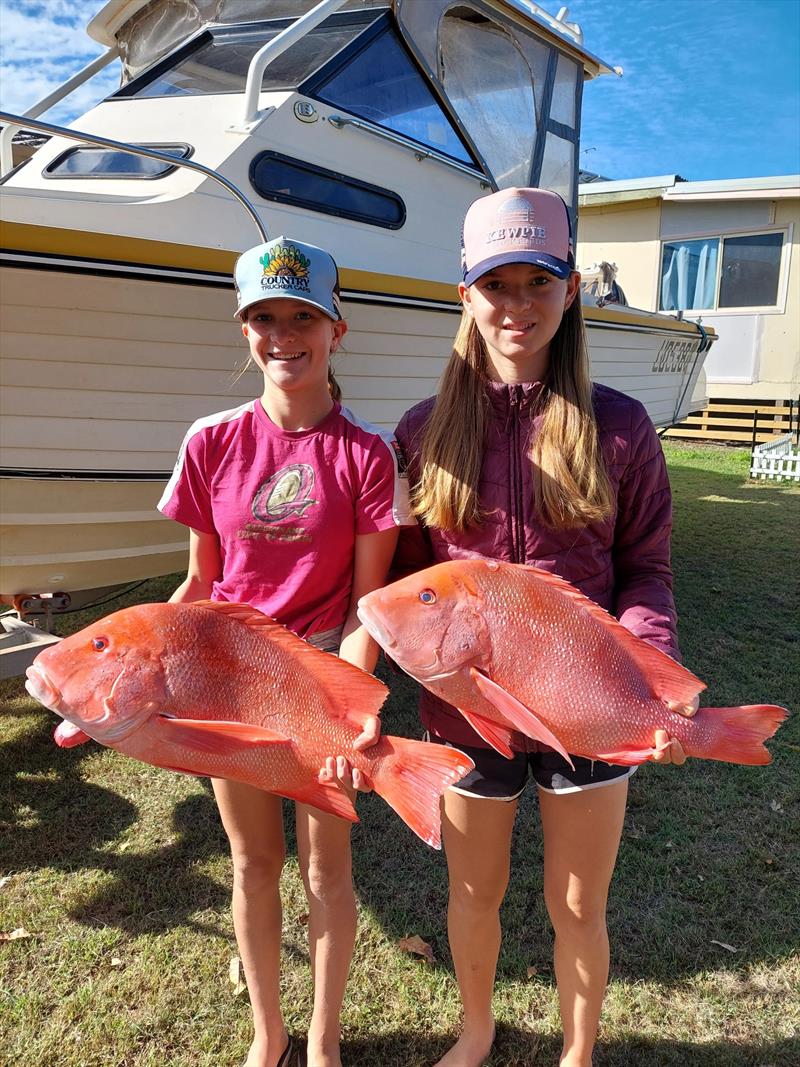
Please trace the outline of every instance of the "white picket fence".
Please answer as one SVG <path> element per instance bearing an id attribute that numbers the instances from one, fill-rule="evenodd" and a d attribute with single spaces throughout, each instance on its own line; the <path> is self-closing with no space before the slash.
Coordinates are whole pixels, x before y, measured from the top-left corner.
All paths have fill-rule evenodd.
<path id="1" fill-rule="evenodd" d="M 775 480 L 789 479 L 800 481 L 800 452 L 793 444 L 793 434 L 784 434 L 768 442 L 756 445 L 752 448 L 750 477 Z"/>

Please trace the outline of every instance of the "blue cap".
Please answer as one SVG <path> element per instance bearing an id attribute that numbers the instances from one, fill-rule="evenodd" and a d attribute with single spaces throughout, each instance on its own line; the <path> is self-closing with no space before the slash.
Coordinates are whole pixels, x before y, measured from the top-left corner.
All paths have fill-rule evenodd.
<path id="1" fill-rule="evenodd" d="M 338 273 L 335 261 L 326 251 L 315 246 L 281 236 L 269 242 L 254 247 L 242 253 L 235 265 L 234 274 L 238 300 L 236 316 L 240 318 L 245 310 L 252 305 L 273 298 L 291 298 L 310 304 L 337 321 L 341 318 L 338 293 Z"/>

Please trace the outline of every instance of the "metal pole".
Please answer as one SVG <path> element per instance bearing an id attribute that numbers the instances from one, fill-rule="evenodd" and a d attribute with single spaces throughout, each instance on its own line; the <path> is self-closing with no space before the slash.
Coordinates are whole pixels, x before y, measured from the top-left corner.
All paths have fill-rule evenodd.
<path id="1" fill-rule="evenodd" d="M 212 169 L 189 159 L 182 159 L 156 150 L 119 141 L 97 135 L 79 131 L 5 112 L 0 110 L 0 122 L 13 124 L 23 129 L 30 129 L 71 140 L 82 142 L 159 160 L 170 165 L 195 171 L 214 180 L 223 186 L 235 197 L 250 216 L 264 242 L 268 240 L 267 232 L 255 208 L 243 193 L 230 181 Z"/>
<path id="2" fill-rule="evenodd" d="M 242 123 L 244 129 L 258 118 L 258 105 L 263 73 L 269 63 L 344 4 L 345 0 L 322 0 L 317 5 L 265 44 L 253 57 L 249 65 L 245 91 L 245 105 Z"/>
<path id="3" fill-rule="evenodd" d="M 113 47 L 97 58 L 25 112 L 25 118 L 36 118 L 62 99 L 119 56 L 119 47 Z M 11 143 L 18 127 L 7 124 L 0 133 L 0 175 L 6 175 L 13 167 L 13 160 Z"/>

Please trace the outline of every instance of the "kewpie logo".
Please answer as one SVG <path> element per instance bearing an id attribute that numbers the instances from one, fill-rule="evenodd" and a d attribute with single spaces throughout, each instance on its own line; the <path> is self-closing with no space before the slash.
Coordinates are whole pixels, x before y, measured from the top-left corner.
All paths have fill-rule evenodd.
<path id="1" fill-rule="evenodd" d="M 490 231 L 487 237 L 487 245 L 495 242 L 529 240 L 546 240 L 546 229 L 542 226 L 534 225 L 535 219 L 535 212 L 527 200 L 522 197 L 513 197 L 504 203 L 498 212 L 495 228 Z"/>
<path id="2" fill-rule="evenodd" d="M 318 502 L 310 496 L 314 486 L 314 470 L 309 464 L 293 464 L 282 469 L 273 475 L 260 486 L 253 499 L 252 512 L 255 518 L 266 523 L 273 523 L 284 519 L 301 517 L 309 507 Z"/>

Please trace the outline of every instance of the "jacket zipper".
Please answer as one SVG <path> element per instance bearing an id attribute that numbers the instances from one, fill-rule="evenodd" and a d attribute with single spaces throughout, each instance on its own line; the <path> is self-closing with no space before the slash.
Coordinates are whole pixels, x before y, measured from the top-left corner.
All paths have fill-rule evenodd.
<path id="1" fill-rule="evenodd" d="M 512 562 L 517 563 L 524 562 L 525 554 L 522 489 L 522 466 L 520 452 L 521 426 L 521 412 L 522 387 L 514 384 L 510 391 L 511 440 L 510 444 L 511 486 L 510 518 Z"/>

